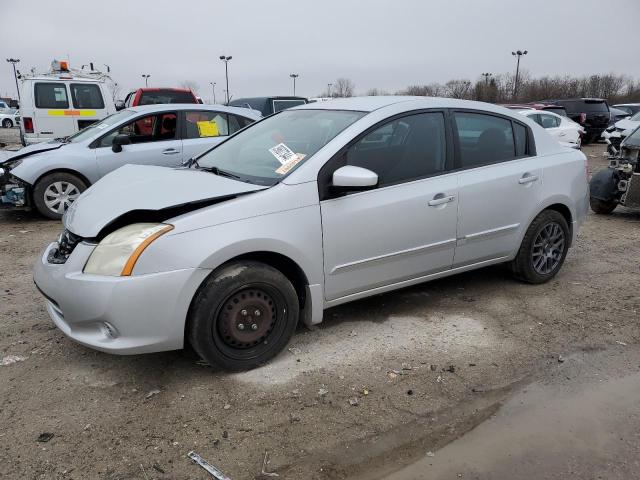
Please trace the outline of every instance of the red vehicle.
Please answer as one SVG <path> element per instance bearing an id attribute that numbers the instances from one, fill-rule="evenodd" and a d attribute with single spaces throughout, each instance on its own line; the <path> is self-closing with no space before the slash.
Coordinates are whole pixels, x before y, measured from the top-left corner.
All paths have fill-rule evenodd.
<path id="1" fill-rule="evenodd" d="M 126 96 L 125 100 L 116 102 L 116 110 L 121 110 L 125 108 L 142 105 L 167 104 L 193 104 L 200 103 L 195 95 L 190 89 L 174 88 L 140 88 L 131 92 Z M 151 135 L 153 128 L 152 121 L 152 117 L 147 118 L 135 123 L 136 134 L 141 135 Z M 175 130 L 176 119 L 174 114 L 173 123 L 173 127 Z M 165 133 L 165 127 L 163 124 L 161 133 Z"/>
<path id="2" fill-rule="evenodd" d="M 127 94 L 124 101 L 120 101 L 116 102 L 116 109 L 119 110 L 130 107 L 141 105 L 166 104 L 194 104 L 199 103 L 196 96 L 190 89 L 176 88 L 140 88 Z"/>

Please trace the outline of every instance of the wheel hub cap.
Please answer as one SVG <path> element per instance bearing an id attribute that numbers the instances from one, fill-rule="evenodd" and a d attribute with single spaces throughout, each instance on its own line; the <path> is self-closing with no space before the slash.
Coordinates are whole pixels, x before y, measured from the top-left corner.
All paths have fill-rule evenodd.
<path id="1" fill-rule="evenodd" d="M 234 348 L 250 348 L 264 341 L 273 328 L 276 320 L 276 309 L 272 298 L 263 290 L 256 288 L 242 290 L 232 295 L 224 304 L 219 314 L 219 328 L 223 341 Z"/>
<path id="2" fill-rule="evenodd" d="M 60 181 L 53 183 L 47 187 L 44 193 L 44 201 L 46 206 L 53 212 L 61 214 L 65 212 L 71 203 L 75 201 L 80 194 L 80 193 L 77 187 L 69 182 Z"/>
<path id="3" fill-rule="evenodd" d="M 539 273 L 545 275 L 551 273 L 556 269 L 560 262 L 564 253 L 565 245 L 565 235 L 563 230 L 558 223 L 553 222 L 544 226 L 535 239 L 532 250 L 532 261 L 534 269 Z"/>

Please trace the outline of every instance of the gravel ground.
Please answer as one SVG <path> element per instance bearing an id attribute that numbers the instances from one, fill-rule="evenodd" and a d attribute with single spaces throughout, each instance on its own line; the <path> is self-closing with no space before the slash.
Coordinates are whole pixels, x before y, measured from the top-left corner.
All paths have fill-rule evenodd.
<path id="1" fill-rule="evenodd" d="M 285 479 L 380 478 L 453 441 L 494 414 L 517 388 L 558 372 L 558 357 L 635 346 L 639 341 L 640 279 L 640 213 L 618 208 L 611 216 L 590 215 L 560 274 L 547 285 L 530 286 L 513 281 L 503 267 L 493 267 L 370 298 L 326 311 L 325 322 L 312 330 L 301 328 L 285 352 L 269 365 L 251 372 L 229 375 L 201 365 L 189 351 L 122 357 L 96 352 L 73 343 L 53 327 L 31 278 L 31 266 L 45 244 L 55 239 L 61 228 L 60 223 L 43 220 L 33 213 L 0 211 L 0 360 L 19 360 L 0 367 L 0 477 L 10 479 L 201 479 L 212 478 L 185 456 L 192 449 L 234 479 L 269 478 L 261 473 L 265 451 L 271 459 L 265 470 Z M 603 145 L 584 147 L 592 170 L 604 167 Z"/>

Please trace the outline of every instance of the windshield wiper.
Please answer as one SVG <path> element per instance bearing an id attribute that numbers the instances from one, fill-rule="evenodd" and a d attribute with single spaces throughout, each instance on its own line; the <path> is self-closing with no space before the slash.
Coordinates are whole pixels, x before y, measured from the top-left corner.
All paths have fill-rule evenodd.
<path id="1" fill-rule="evenodd" d="M 216 174 L 214 175 L 222 176 L 235 179 L 240 179 L 241 177 L 228 171 L 222 170 L 215 166 L 211 166 L 213 167 L 197 167 L 198 169 L 209 172 Z"/>

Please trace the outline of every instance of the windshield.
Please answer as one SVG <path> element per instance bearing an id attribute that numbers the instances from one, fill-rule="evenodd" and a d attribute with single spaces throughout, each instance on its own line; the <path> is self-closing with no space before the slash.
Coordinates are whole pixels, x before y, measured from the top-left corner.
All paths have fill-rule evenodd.
<path id="1" fill-rule="evenodd" d="M 629 118 L 629 120 L 636 121 L 640 121 L 640 111 L 638 112 Z"/>
<path id="2" fill-rule="evenodd" d="M 247 128 L 198 158 L 195 164 L 197 168 L 210 169 L 217 173 L 236 177 L 240 180 L 261 185 L 274 185 L 318 151 L 344 129 L 366 114 L 362 112 L 327 110 L 306 110 L 287 110 L 263 120 Z"/>
<path id="3" fill-rule="evenodd" d="M 624 141 L 625 145 L 629 145 L 640 146 L 640 127 L 637 127 Z"/>
<path id="4" fill-rule="evenodd" d="M 75 134 L 65 139 L 65 142 L 72 143 L 81 142 L 92 137 L 98 133 L 118 123 L 128 117 L 134 114 L 134 112 L 127 110 L 121 110 L 121 111 L 106 117 L 100 121 L 92 124 L 86 127 Z"/>

